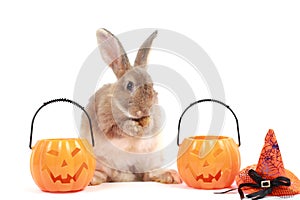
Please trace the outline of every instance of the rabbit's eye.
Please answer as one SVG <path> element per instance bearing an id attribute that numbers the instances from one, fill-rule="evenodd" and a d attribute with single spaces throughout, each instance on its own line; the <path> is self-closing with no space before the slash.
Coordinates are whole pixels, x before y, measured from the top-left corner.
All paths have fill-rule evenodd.
<path id="1" fill-rule="evenodd" d="M 127 90 L 130 90 L 128 91 L 132 92 L 134 87 L 134 83 L 130 81 L 129 81 L 127 85 Z"/>

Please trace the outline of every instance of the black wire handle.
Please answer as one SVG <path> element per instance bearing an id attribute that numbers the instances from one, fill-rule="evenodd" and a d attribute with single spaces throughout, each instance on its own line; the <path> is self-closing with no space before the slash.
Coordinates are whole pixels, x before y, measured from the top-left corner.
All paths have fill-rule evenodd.
<path id="1" fill-rule="evenodd" d="M 32 120 L 31 127 L 30 140 L 29 144 L 29 148 L 32 149 L 32 143 L 33 127 L 34 121 L 38 113 L 42 108 L 51 103 L 60 102 L 67 102 L 77 106 L 78 107 L 85 113 L 88 119 L 90 127 L 91 136 L 92 142 L 93 147 L 94 145 L 94 138 L 92 129 L 92 125 L 90 117 L 84 108 L 79 104 L 78 103 L 68 99 L 64 98 L 59 98 L 61 99 L 56 99 L 46 102 L 38 109 L 34 115 L 33 119 Z"/>
<path id="2" fill-rule="evenodd" d="M 239 129 L 239 125 L 238 120 L 235 114 L 231 108 L 229 106 L 222 102 L 218 100 L 212 99 L 203 99 L 192 103 L 185 109 L 180 117 L 178 125 L 177 142 L 178 147 L 180 145 L 179 142 L 180 127 L 183 116 L 187 111 L 190 108 L 196 104 L 204 102 L 213 102 L 218 103 L 224 106 L 229 109 L 235 118 L 237 127 L 238 139 L 238 146 L 241 146 L 240 135 Z"/>

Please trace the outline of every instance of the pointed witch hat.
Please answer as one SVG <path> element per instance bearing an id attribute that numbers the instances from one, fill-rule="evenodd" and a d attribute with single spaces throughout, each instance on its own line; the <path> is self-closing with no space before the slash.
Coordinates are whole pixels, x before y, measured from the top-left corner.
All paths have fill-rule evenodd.
<path id="1" fill-rule="evenodd" d="M 248 194 L 247 198 L 258 199 L 265 197 L 266 195 L 275 196 L 290 196 L 300 194 L 300 180 L 290 171 L 284 168 L 282 158 L 276 137 L 274 132 L 271 128 L 267 134 L 265 138 L 265 143 L 260 155 L 260 157 L 257 165 L 251 165 L 240 171 L 236 178 L 236 182 L 239 187 L 239 192 L 242 199 L 244 196 L 244 192 Z"/>

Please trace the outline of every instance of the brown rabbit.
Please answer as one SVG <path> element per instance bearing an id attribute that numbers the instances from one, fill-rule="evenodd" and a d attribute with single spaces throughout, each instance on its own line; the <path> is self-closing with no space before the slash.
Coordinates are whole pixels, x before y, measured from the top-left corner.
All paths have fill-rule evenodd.
<path id="1" fill-rule="evenodd" d="M 159 134 L 161 126 L 160 113 L 157 104 L 157 93 L 153 88 L 152 79 L 146 70 L 147 64 L 147 59 L 153 39 L 157 36 L 157 31 L 151 34 L 147 40 L 143 43 L 138 52 L 135 61 L 134 66 L 131 65 L 125 52 L 120 42 L 115 36 L 105 29 L 98 29 L 97 36 L 98 46 L 103 59 L 112 69 L 118 80 L 116 83 L 105 85 L 96 92 L 90 99 L 86 108 L 91 117 L 95 138 L 95 144 L 94 151 L 97 161 L 95 174 L 90 184 L 95 185 L 105 182 L 114 181 L 153 181 L 165 183 L 181 183 L 181 180 L 176 170 L 162 169 L 162 154 L 157 151 L 160 143 L 161 134 Z M 81 133 L 82 137 L 88 137 L 89 133 L 88 119 L 82 116 Z"/>

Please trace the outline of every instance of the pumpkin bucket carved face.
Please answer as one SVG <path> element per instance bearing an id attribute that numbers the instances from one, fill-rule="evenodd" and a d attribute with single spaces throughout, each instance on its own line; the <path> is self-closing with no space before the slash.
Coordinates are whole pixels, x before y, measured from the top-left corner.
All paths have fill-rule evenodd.
<path id="1" fill-rule="evenodd" d="M 231 109 L 223 103 L 216 100 L 204 99 L 191 104 L 182 114 L 179 121 L 177 142 L 179 146 L 179 149 L 177 159 L 177 165 L 180 176 L 187 185 L 194 188 L 203 189 L 218 189 L 230 187 L 235 180 L 235 176 L 239 173 L 241 161 L 238 146 L 240 146 L 240 138 L 237 118 Z M 189 108 L 197 103 L 204 102 L 207 101 L 212 101 L 226 106 L 234 115 L 236 119 L 239 144 L 237 145 L 232 138 L 223 136 L 198 136 L 186 138 L 183 140 L 182 144 L 179 145 L 180 122 L 184 114 Z"/>
<path id="2" fill-rule="evenodd" d="M 41 190 L 46 191 L 54 192 L 77 191 L 82 189 L 88 185 L 93 176 L 95 168 L 95 160 L 92 153 L 92 149 L 87 141 L 83 139 L 71 138 L 69 139 L 47 139 L 38 141 L 37 144 L 33 147 L 31 157 L 31 173 L 34 180 Z"/>
<path id="3" fill-rule="evenodd" d="M 96 163 L 92 148 L 86 139 L 73 138 L 49 139 L 39 140 L 34 147 L 31 146 L 32 142 L 33 123 L 36 116 L 40 109 L 49 104 L 54 102 L 61 101 L 68 102 L 80 107 L 86 114 L 90 123 L 92 143 L 94 146 L 94 142 L 90 119 L 85 110 L 77 103 L 67 99 L 57 99 L 44 103 L 35 114 L 32 121 L 29 147 L 32 151 L 30 162 L 30 168 L 32 176 L 35 182 L 42 191 L 55 192 L 63 192 L 78 191 L 83 189 L 88 185 L 92 178 L 95 170 Z"/>
<path id="4" fill-rule="evenodd" d="M 231 186 L 235 178 L 236 174 L 238 174 L 240 167 L 240 156 L 239 152 L 238 147 L 231 138 L 220 136 L 197 136 L 184 139 L 183 143 L 180 146 L 178 154 L 177 164 L 179 172 L 182 178 L 187 185 L 195 188 L 204 189 L 212 189 L 225 188 Z"/>

